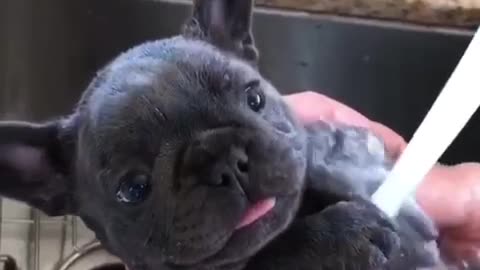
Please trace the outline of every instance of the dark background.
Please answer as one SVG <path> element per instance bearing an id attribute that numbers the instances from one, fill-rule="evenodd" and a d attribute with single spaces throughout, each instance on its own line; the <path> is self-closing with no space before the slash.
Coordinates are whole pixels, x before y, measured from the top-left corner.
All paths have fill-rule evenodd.
<path id="1" fill-rule="evenodd" d="M 261 54 L 261 70 L 284 94 L 308 90 L 318 91 L 344 102 L 368 116 L 393 128 L 408 139 L 418 126 L 461 57 L 471 38 L 471 33 L 455 33 L 388 25 L 359 23 L 353 20 L 335 20 L 326 17 L 266 12 L 258 12 L 255 17 L 255 35 Z M 0 116 L 5 119 L 28 119 L 41 120 L 63 113 L 68 113 L 97 69 L 123 50 L 142 42 L 176 34 L 182 22 L 189 13 L 189 5 L 157 0 L 0 0 Z M 480 136 L 480 116 L 478 111 L 466 128 L 443 157 L 443 162 L 480 161 L 480 155 L 477 150 L 477 140 Z"/>

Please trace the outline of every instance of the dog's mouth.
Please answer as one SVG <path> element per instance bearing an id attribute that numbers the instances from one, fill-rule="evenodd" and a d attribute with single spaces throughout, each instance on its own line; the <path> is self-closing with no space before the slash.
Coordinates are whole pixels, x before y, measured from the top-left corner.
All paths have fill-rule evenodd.
<path id="1" fill-rule="evenodd" d="M 239 262 L 254 255 L 259 249 L 265 245 L 286 226 L 291 216 L 289 213 L 296 203 L 297 195 L 296 193 L 285 195 L 281 195 L 265 197 L 249 205 L 243 212 L 237 222 L 227 241 L 212 254 L 208 257 L 204 259 L 202 263 L 206 265 L 225 265 Z"/>
<path id="2" fill-rule="evenodd" d="M 259 220 L 270 212 L 275 206 L 276 202 L 276 198 L 272 197 L 265 199 L 259 201 L 255 203 L 247 209 L 237 226 L 236 225 L 235 230 L 239 230 L 240 229 L 248 226 Z"/>

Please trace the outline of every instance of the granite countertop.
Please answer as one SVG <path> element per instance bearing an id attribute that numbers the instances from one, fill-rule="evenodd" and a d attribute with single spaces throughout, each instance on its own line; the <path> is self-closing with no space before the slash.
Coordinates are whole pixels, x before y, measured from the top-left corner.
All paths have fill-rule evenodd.
<path id="1" fill-rule="evenodd" d="M 258 6 L 311 12 L 312 13 L 322 13 L 362 17 L 410 22 L 426 25 L 466 28 L 473 29 L 480 24 L 480 0 L 255 0 Z"/>

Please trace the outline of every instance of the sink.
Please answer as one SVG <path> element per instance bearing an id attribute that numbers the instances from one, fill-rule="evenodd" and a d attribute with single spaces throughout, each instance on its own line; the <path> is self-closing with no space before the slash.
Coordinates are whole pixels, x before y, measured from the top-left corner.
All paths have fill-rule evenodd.
<path id="1" fill-rule="evenodd" d="M 285 94 L 309 90 L 326 94 L 351 106 L 368 116 L 391 127 L 407 139 L 411 137 L 458 62 L 474 33 L 467 30 L 431 28 L 406 24 L 272 10 L 258 9 L 255 15 L 255 37 L 261 53 L 260 70 Z M 132 0 L 89 0 L 75 1 L 53 0 L 1 0 L 0 8 L 0 117 L 4 119 L 42 120 L 69 112 L 95 72 L 121 51 L 144 41 L 166 37 L 177 33 L 183 20 L 189 13 L 190 1 Z M 70 218 L 50 219 L 18 203 L 3 199 L 0 241 L 0 254 L 9 254 L 16 258 L 21 268 L 26 270 L 53 269 L 60 259 L 73 251 Z M 480 153 L 474 148 L 480 135 L 480 115 L 478 111 L 464 130 L 442 158 L 442 162 L 480 161 Z M 77 220 L 78 234 L 74 237 L 79 245 L 90 242 L 94 236 Z M 98 261 L 115 261 L 107 254 L 97 255 Z M 9 220 L 24 220 L 22 224 L 7 222 Z"/>

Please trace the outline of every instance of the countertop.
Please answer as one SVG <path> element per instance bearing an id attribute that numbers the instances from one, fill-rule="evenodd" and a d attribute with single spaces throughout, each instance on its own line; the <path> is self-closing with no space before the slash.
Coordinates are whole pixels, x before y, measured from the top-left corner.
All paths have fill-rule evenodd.
<path id="1" fill-rule="evenodd" d="M 472 29 L 480 24 L 480 0 L 255 0 L 258 6 L 310 12 L 311 13 L 324 13 L 360 17 L 408 22 L 425 25 L 429 25 Z"/>

